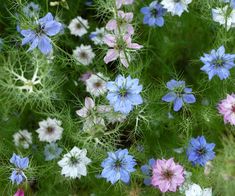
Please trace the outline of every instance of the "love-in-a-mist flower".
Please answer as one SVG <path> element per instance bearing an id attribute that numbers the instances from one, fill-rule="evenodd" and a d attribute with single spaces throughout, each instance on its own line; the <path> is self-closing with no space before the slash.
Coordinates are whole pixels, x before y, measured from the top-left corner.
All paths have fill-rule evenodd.
<path id="1" fill-rule="evenodd" d="M 32 143 L 32 133 L 28 132 L 28 130 L 21 130 L 17 132 L 13 135 L 13 138 L 15 146 L 19 147 L 23 147 L 24 149 L 28 149 L 29 147 Z"/>
<path id="2" fill-rule="evenodd" d="M 215 146 L 215 144 L 213 143 L 207 143 L 205 138 L 203 137 L 205 136 L 199 136 L 196 138 L 192 138 L 189 143 L 189 145 L 187 149 L 187 156 L 189 161 L 194 165 L 196 165 L 205 166 L 205 165 L 208 161 L 213 160 L 215 156 L 215 152 L 213 150 Z"/>
<path id="3" fill-rule="evenodd" d="M 26 16 L 31 17 L 35 17 L 39 14 L 40 8 L 40 6 L 39 5 L 34 3 L 35 2 L 31 2 L 29 3 L 25 6 L 23 7 L 23 11 Z"/>
<path id="4" fill-rule="evenodd" d="M 18 189 L 16 193 L 15 192 L 14 196 L 24 196 L 24 190 L 22 189 Z"/>
<path id="5" fill-rule="evenodd" d="M 230 5 L 234 10 L 235 8 L 235 0 L 223 0 L 225 3 L 230 3 Z M 222 1 L 222 0 L 221 0 L 221 1 Z"/>
<path id="6" fill-rule="evenodd" d="M 175 15 L 181 16 L 184 11 L 187 11 L 188 13 L 188 4 L 189 4 L 193 1 L 191 0 L 162 0 L 161 3 L 165 9 L 169 12 L 174 16 Z"/>
<path id="7" fill-rule="evenodd" d="M 117 9 L 120 9 L 122 5 L 129 5 L 133 3 L 135 1 L 133 0 L 116 0 L 116 5 Z"/>
<path id="8" fill-rule="evenodd" d="M 156 1 L 153 1 L 149 6 L 141 8 L 141 13 L 145 14 L 144 15 L 143 23 L 146 24 L 148 24 L 150 26 L 157 26 L 162 27 L 164 24 L 164 20 L 163 16 L 165 15 L 166 11 L 167 10 L 163 8 L 163 6 Z"/>
<path id="9" fill-rule="evenodd" d="M 89 115 L 94 107 L 95 107 L 95 103 L 92 98 L 88 97 L 86 97 L 85 100 L 85 104 L 83 108 L 79 110 L 76 111 L 76 114 L 81 117 L 86 118 L 88 115 L 89 117 Z"/>
<path id="10" fill-rule="evenodd" d="M 55 119 L 47 118 L 47 120 L 44 120 L 39 122 L 39 126 L 40 128 L 35 131 L 39 134 L 38 136 L 40 141 L 43 141 L 51 143 L 52 142 L 56 142 L 56 141 L 61 139 L 63 131 L 63 128 L 61 127 L 62 123 L 60 120 Z"/>
<path id="11" fill-rule="evenodd" d="M 235 58 L 235 54 L 227 54 L 226 55 L 224 46 L 220 46 L 217 51 L 213 49 L 210 54 L 204 54 L 204 56 L 199 59 L 204 63 L 204 66 L 200 69 L 203 71 L 208 74 L 209 80 L 210 80 L 216 75 L 222 80 L 227 78 L 231 75 L 230 74 L 229 70 L 235 66 L 234 62 Z"/>
<path id="12" fill-rule="evenodd" d="M 130 177 L 131 173 L 135 171 L 135 168 L 136 162 L 133 156 L 129 155 L 127 149 L 120 149 L 115 152 L 108 152 L 108 158 L 107 158 L 102 162 L 101 166 L 103 169 L 101 175 L 101 177 L 106 179 L 107 181 L 112 183 L 113 184 L 120 180 L 124 182 L 124 183 L 128 183 L 130 181 Z"/>
<path id="13" fill-rule="evenodd" d="M 75 48 L 77 49 L 73 50 L 73 55 L 76 60 L 83 65 L 87 66 L 87 65 L 91 64 L 95 56 L 95 53 L 93 51 L 91 46 L 89 45 L 84 45 L 82 44 L 79 46 Z"/>
<path id="14" fill-rule="evenodd" d="M 133 19 L 133 13 L 131 12 L 126 13 L 120 10 L 117 13 L 117 18 L 115 19 L 111 19 L 106 25 L 106 29 L 110 31 L 114 31 L 114 34 L 123 34 L 121 35 L 127 34 L 132 35 L 134 33 L 134 29 L 132 25 L 130 24 Z"/>
<path id="15" fill-rule="evenodd" d="M 92 95 L 96 97 L 102 95 L 107 92 L 106 84 L 106 80 L 108 80 L 107 76 L 106 78 L 102 73 L 98 73 L 96 74 L 91 74 L 91 75 L 85 82 L 86 87 L 86 91 L 88 92 Z"/>
<path id="16" fill-rule="evenodd" d="M 223 25 L 228 31 L 231 28 L 235 27 L 235 9 L 233 9 L 229 6 L 227 5 L 221 8 L 219 7 L 215 8 L 217 9 L 212 9 L 212 17 L 214 21 L 220 23 L 218 24 Z"/>
<path id="17" fill-rule="evenodd" d="M 86 34 L 88 29 L 89 29 L 88 21 L 79 16 L 75 17 L 77 18 L 72 19 L 68 27 L 70 30 L 71 34 L 77 36 L 81 37 Z"/>
<path id="18" fill-rule="evenodd" d="M 223 115 L 224 119 L 224 123 L 228 123 L 232 125 L 235 125 L 235 94 L 230 94 L 232 95 L 227 95 L 226 99 L 224 99 L 219 103 L 218 108 L 220 114 Z"/>
<path id="19" fill-rule="evenodd" d="M 62 160 L 59 161 L 58 164 L 61 168 L 62 167 L 61 175 L 64 175 L 65 177 L 69 177 L 73 179 L 77 178 L 81 178 L 81 176 L 86 176 L 87 174 L 87 165 L 92 162 L 91 161 L 86 155 L 87 155 L 87 150 L 85 149 L 79 149 L 79 148 L 75 146 L 72 150 L 63 156 Z"/>
<path id="20" fill-rule="evenodd" d="M 14 164 L 15 167 L 10 177 L 10 181 L 11 179 L 12 183 L 16 183 L 18 185 L 22 183 L 26 178 L 26 177 L 23 171 L 23 169 L 24 171 L 27 167 L 28 169 L 29 161 L 28 157 L 22 158 L 18 155 L 17 155 L 14 153 L 10 160 L 10 163 Z"/>
<path id="21" fill-rule="evenodd" d="M 24 37 L 24 39 L 22 41 L 22 45 L 29 44 L 30 44 L 30 48 L 27 50 L 30 51 L 38 47 L 40 51 L 44 54 L 50 54 L 48 53 L 52 52 L 52 47 L 51 40 L 49 37 L 53 36 L 57 34 L 61 31 L 62 26 L 63 25 L 55 20 L 54 19 L 51 13 L 48 13 L 47 15 L 37 21 L 37 25 L 36 29 L 21 30 L 21 35 L 25 36 Z"/>
<path id="22" fill-rule="evenodd" d="M 158 159 L 157 158 L 156 162 L 153 167 L 153 173 L 152 180 L 151 182 L 153 186 L 160 189 L 161 192 L 168 192 L 166 191 L 176 192 L 178 187 L 182 185 L 185 180 L 184 175 L 184 168 L 180 165 L 174 162 L 173 158 L 171 158 L 167 160 L 163 159 L 162 160 Z"/>
<path id="23" fill-rule="evenodd" d="M 141 165 L 141 170 L 142 172 L 145 176 L 144 180 L 144 184 L 148 186 L 151 185 L 153 166 L 154 166 L 156 161 L 155 162 L 155 158 L 154 160 L 153 158 L 149 160 L 148 163 L 149 164 L 146 164 L 142 166 Z"/>
<path id="24" fill-rule="evenodd" d="M 48 161 L 59 158 L 59 157 L 63 150 L 61 149 L 63 148 L 57 147 L 59 146 L 55 143 L 49 143 L 51 144 L 47 144 L 44 149 L 44 152 L 45 160 Z"/>
<path id="25" fill-rule="evenodd" d="M 95 45 L 103 45 L 104 43 L 103 39 L 105 34 L 105 28 L 103 27 L 101 28 L 96 28 L 96 31 L 92 32 L 91 33 L 89 36 L 89 38 L 93 41 Z"/>
<path id="26" fill-rule="evenodd" d="M 138 50 L 144 47 L 136 43 L 132 43 L 131 35 L 127 34 L 123 36 L 119 36 L 114 34 L 107 34 L 106 36 L 105 34 L 104 40 L 105 44 L 106 44 L 111 48 L 109 49 L 108 50 L 106 56 L 105 55 L 104 60 L 106 64 L 120 58 L 121 63 L 126 67 L 128 67 L 131 60 L 129 55 L 129 51 Z"/>
<path id="27" fill-rule="evenodd" d="M 110 105 L 113 107 L 115 112 L 120 112 L 124 114 L 128 114 L 129 112 L 133 110 L 134 107 L 143 103 L 142 97 L 141 97 L 140 93 L 142 90 L 142 85 L 139 85 L 139 79 L 133 79 L 129 76 L 126 78 L 120 75 L 114 80 L 116 81 L 107 82 L 106 88 L 107 86 L 108 93 L 106 97 L 109 101 Z"/>
<path id="28" fill-rule="evenodd" d="M 185 191 L 185 196 L 212 196 L 212 190 L 211 188 L 207 188 L 203 189 L 197 184 L 193 183 L 194 184 L 189 184 L 186 190 Z"/>
<path id="29" fill-rule="evenodd" d="M 168 93 L 163 97 L 162 98 L 163 101 L 172 103 L 174 104 L 173 108 L 176 112 L 180 110 L 183 106 L 185 103 L 190 104 L 197 102 L 195 97 L 192 93 L 192 89 L 187 87 L 186 86 L 184 81 L 177 81 L 173 79 L 168 82 L 167 83 L 167 88 L 171 91 Z"/>

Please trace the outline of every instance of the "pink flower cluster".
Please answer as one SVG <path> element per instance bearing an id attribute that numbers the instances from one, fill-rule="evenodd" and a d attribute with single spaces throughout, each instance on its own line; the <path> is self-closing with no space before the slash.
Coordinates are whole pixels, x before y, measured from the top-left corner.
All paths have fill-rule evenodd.
<path id="1" fill-rule="evenodd" d="M 132 25 L 130 24 L 133 19 L 133 13 L 131 12 L 126 13 L 120 10 L 118 10 L 117 15 L 115 19 L 112 19 L 107 23 L 106 28 L 110 33 L 105 35 L 104 38 L 104 43 L 108 45 L 110 47 L 109 48 L 105 57 L 104 56 L 104 60 L 106 64 L 110 62 L 114 61 L 120 58 L 120 62 L 126 67 L 128 67 L 131 60 L 129 53 L 132 50 L 137 50 L 142 48 L 142 46 L 136 43 L 132 43 L 132 37 L 131 37 L 134 33 L 134 29 Z M 118 9 L 119 9 L 123 3 L 125 5 L 129 4 L 132 4 L 134 0 L 117 0 L 116 3 Z"/>
<path id="2" fill-rule="evenodd" d="M 162 160 L 158 159 L 153 167 L 153 171 L 152 182 L 151 180 L 152 185 L 160 189 L 161 192 L 168 192 L 166 191 L 176 192 L 177 188 L 181 185 L 182 185 L 185 179 L 184 176 L 184 170 L 182 166 L 174 162 L 173 158 L 171 158 L 167 160 L 163 159 Z"/>
<path id="3" fill-rule="evenodd" d="M 224 116 L 224 122 L 226 123 L 230 123 L 231 125 L 235 125 L 235 94 L 230 94 L 232 95 L 227 95 L 226 99 L 222 100 L 218 106 L 219 113 Z"/>

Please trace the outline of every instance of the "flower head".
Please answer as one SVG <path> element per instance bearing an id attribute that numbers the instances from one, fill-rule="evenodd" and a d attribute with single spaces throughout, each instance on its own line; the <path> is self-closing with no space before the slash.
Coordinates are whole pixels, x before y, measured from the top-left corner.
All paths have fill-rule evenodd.
<path id="1" fill-rule="evenodd" d="M 87 33 L 87 29 L 89 29 L 88 21 L 79 16 L 75 17 L 77 18 L 72 19 L 72 20 L 69 25 L 68 27 L 70 30 L 71 34 L 77 36 L 81 37 L 85 34 Z"/>
<path id="2" fill-rule="evenodd" d="M 142 85 L 139 85 L 139 79 L 133 79 L 129 76 L 126 78 L 120 75 L 114 80 L 116 81 L 107 82 L 106 88 L 108 89 L 108 93 L 106 98 L 109 100 L 110 105 L 114 107 L 114 111 L 116 112 L 120 112 L 124 114 L 128 114 L 133 108 L 134 106 L 142 104 L 143 102 L 140 92 L 142 91 Z"/>
<path id="3" fill-rule="evenodd" d="M 210 54 L 204 54 L 204 56 L 199 59 L 204 63 L 204 66 L 200 69 L 203 71 L 208 74 L 210 81 L 216 74 L 222 80 L 228 78 L 230 74 L 229 70 L 235 66 L 234 62 L 235 58 L 235 54 L 227 54 L 226 55 L 224 46 L 222 46 L 217 49 L 219 50 L 212 50 Z"/>
<path id="4" fill-rule="evenodd" d="M 185 82 L 183 81 L 169 80 L 171 81 L 167 82 L 167 88 L 171 91 L 168 93 L 163 97 L 162 98 L 163 101 L 168 102 L 173 102 L 174 104 L 174 108 L 173 106 L 174 111 L 178 111 L 182 108 L 184 103 L 190 104 L 196 102 L 196 98 L 195 97 L 192 93 L 192 89 L 185 86 Z"/>
<path id="5" fill-rule="evenodd" d="M 145 179 L 144 180 L 144 184 L 148 186 L 151 185 L 151 181 L 153 166 L 154 166 L 156 161 L 152 158 L 152 160 L 151 158 L 148 162 L 148 164 L 141 166 L 141 169 L 142 173 L 146 175 Z"/>
<path id="6" fill-rule="evenodd" d="M 47 118 L 47 120 L 44 120 L 39 122 L 39 126 L 40 128 L 35 131 L 39 134 L 39 139 L 40 141 L 44 141 L 49 142 L 49 143 L 54 142 L 61 139 L 63 131 L 63 130 L 62 126 L 61 128 L 62 122 L 56 119 Z"/>
<path id="7" fill-rule="evenodd" d="M 205 136 L 199 136 L 196 138 L 192 138 L 189 143 L 189 145 L 187 149 L 187 153 L 188 159 L 193 165 L 197 165 L 197 164 L 201 166 L 205 166 L 205 165 L 208 161 L 213 160 L 215 156 L 215 152 L 213 150 L 215 146 L 215 144 L 213 143 L 207 143 L 204 137 Z"/>
<path id="8" fill-rule="evenodd" d="M 83 65 L 87 66 L 87 65 L 91 64 L 95 56 L 95 53 L 93 51 L 91 46 L 89 45 L 84 45 L 82 44 L 74 50 L 73 51 L 73 55 L 76 60 Z"/>
<path id="9" fill-rule="evenodd" d="M 18 146 L 25 148 L 23 149 L 28 149 L 30 145 L 31 143 L 32 145 L 32 133 L 31 133 L 26 130 L 21 130 L 19 131 L 13 135 L 13 139 L 14 139 L 15 146 L 20 147 Z"/>
<path id="10" fill-rule="evenodd" d="M 117 9 L 120 9 L 122 5 L 129 5 L 133 3 L 135 1 L 133 0 L 116 0 L 116 5 Z"/>
<path id="11" fill-rule="evenodd" d="M 124 183 L 128 183 L 130 180 L 130 173 L 134 172 L 135 170 L 134 168 L 136 164 L 136 162 L 133 156 L 129 155 L 127 149 L 121 150 L 123 149 L 120 149 L 115 152 L 108 152 L 108 158 L 107 158 L 103 161 L 101 165 L 103 169 L 102 174 L 101 172 L 101 177 L 105 178 L 113 184 L 117 182 L 119 180 L 123 181 Z"/>
<path id="12" fill-rule="evenodd" d="M 197 184 L 193 183 L 194 184 L 189 184 L 186 190 L 185 191 L 185 196 L 212 196 L 212 190 L 211 188 L 207 188 L 203 189 Z"/>
<path id="13" fill-rule="evenodd" d="M 77 178 L 81 178 L 81 176 L 86 176 L 87 174 L 87 170 L 86 166 L 92 161 L 85 155 L 87 154 L 87 150 L 85 149 L 79 149 L 79 148 L 75 146 L 72 150 L 63 156 L 62 160 L 59 161 L 58 164 L 62 169 L 61 174 L 65 176 L 65 177 L 69 177 L 74 179 Z"/>
<path id="14" fill-rule="evenodd" d="M 76 111 L 76 114 L 81 117 L 85 118 L 85 117 L 89 116 L 89 115 L 91 111 L 95 106 L 95 103 L 92 98 L 88 97 L 86 97 L 85 100 L 85 104 L 83 108 L 79 110 Z"/>
<path id="15" fill-rule="evenodd" d="M 188 13 L 188 4 L 189 4 L 193 1 L 191 0 L 162 0 L 161 3 L 165 9 L 169 12 L 174 16 L 175 15 L 181 16 L 184 11 L 187 11 Z"/>
<path id="16" fill-rule="evenodd" d="M 59 157 L 63 150 L 62 149 L 61 147 L 60 149 L 56 143 L 49 143 L 51 144 L 47 144 L 44 149 L 44 152 L 45 160 L 48 161 L 58 158 L 59 158 Z"/>
<path id="17" fill-rule="evenodd" d="M 230 125 L 235 125 L 235 94 L 230 94 L 232 95 L 227 95 L 226 99 L 223 99 L 218 106 L 219 113 L 224 116 L 224 122 L 227 123 L 232 124 Z"/>
<path id="18" fill-rule="evenodd" d="M 168 192 L 166 191 L 176 192 L 177 188 L 178 187 L 183 184 L 184 180 L 184 170 L 182 166 L 174 162 L 173 158 L 171 158 L 167 160 L 163 159 L 162 160 L 158 159 L 153 167 L 152 185 L 160 189 L 161 192 Z"/>
<path id="19" fill-rule="evenodd" d="M 37 16 L 39 12 L 40 8 L 40 7 L 39 5 L 34 3 L 35 2 L 31 2 L 27 4 L 23 9 L 24 14 L 29 17 Z"/>
<path id="20" fill-rule="evenodd" d="M 93 41 L 95 45 L 103 45 L 104 43 L 103 39 L 105 34 L 105 29 L 104 27 L 102 28 L 96 28 L 96 31 L 92 32 L 91 33 L 89 36 L 89 38 Z"/>
<path id="21" fill-rule="evenodd" d="M 35 30 L 27 29 L 29 30 L 21 30 L 21 34 L 25 37 L 24 38 L 22 41 L 22 45 L 28 44 L 28 43 L 32 46 L 27 50 L 30 51 L 38 47 L 40 51 L 44 54 L 48 54 L 52 51 L 52 47 L 51 40 L 49 37 L 53 36 L 57 34 L 61 31 L 62 25 L 62 24 L 54 20 L 52 15 L 53 14 L 49 13 L 47 15 L 37 21 L 38 26 L 37 27 Z"/>
<path id="22" fill-rule="evenodd" d="M 144 24 L 148 24 L 150 26 L 157 26 L 162 27 L 164 24 L 164 19 L 163 17 L 166 11 L 161 4 L 160 5 L 157 1 L 153 1 L 148 7 L 145 7 L 141 8 L 141 12 L 145 15 L 143 21 Z"/>
<path id="23" fill-rule="evenodd" d="M 12 183 L 16 183 L 18 185 L 22 183 L 26 178 L 25 174 L 24 174 L 23 170 L 27 168 L 29 164 L 29 160 L 28 157 L 22 158 L 18 155 L 17 155 L 14 153 L 10 160 L 10 163 L 14 164 L 15 168 L 16 167 L 13 171 L 10 177 L 10 178 L 12 182 Z"/>

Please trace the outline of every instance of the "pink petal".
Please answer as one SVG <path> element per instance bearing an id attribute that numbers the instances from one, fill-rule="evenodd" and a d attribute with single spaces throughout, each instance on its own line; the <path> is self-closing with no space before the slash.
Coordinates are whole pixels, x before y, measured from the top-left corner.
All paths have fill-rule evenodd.
<path id="1" fill-rule="evenodd" d="M 103 41 L 110 47 L 115 47 L 116 43 L 116 37 L 114 35 L 108 34 L 104 36 Z"/>
<path id="2" fill-rule="evenodd" d="M 92 98 L 88 97 L 86 97 L 85 100 L 85 107 L 89 110 L 95 107 L 95 104 Z"/>
<path id="3" fill-rule="evenodd" d="M 105 57 L 104 56 L 104 60 L 106 64 L 117 59 L 119 55 L 118 51 L 114 49 L 109 49 Z"/>
<path id="4" fill-rule="evenodd" d="M 106 25 L 106 29 L 112 31 L 112 30 L 116 30 L 117 28 L 117 21 L 113 19 L 109 21 Z"/>
<path id="5" fill-rule="evenodd" d="M 76 111 L 76 114 L 79 116 L 84 118 L 87 117 L 88 113 L 88 111 L 86 107 L 84 107 L 81 109 Z"/>
<path id="6" fill-rule="evenodd" d="M 16 193 L 15 192 L 14 196 L 24 196 L 24 191 L 22 189 L 18 189 Z"/>
<path id="7" fill-rule="evenodd" d="M 129 12 L 125 14 L 125 18 L 126 22 L 130 23 L 133 19 L 133 13 L 131 12 Z"/>
<path id="8" fill-rule="evenodd" d="M 123 1 L 124 0 L 116 0 L 116 5 L 117 9 L 121 8 Z"/>
<path id="9" fill-rule="evenodd" d="M 130 66 L 129 65 L 127 58 L 128 58 L 127 54 L 124 53 L 124 51 L 121 51 L 120 54 L 120 60 L 121 62 L 126 68 Z"/>

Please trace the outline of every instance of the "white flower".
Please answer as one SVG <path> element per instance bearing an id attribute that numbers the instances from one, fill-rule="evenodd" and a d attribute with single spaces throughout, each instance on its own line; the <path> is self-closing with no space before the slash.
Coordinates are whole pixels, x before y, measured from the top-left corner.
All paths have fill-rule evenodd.
<path id="1" fill-rule="evenodd" d="M 19 131 L 13 135 L 13 139 L 15 144 L 15 146 L 19 147 L 20 146 L 24 148 L 24 149 L 28 149 L 30 145 L 31 143 L 32 145 L 32 133 L 31 133 L 26 130 L 21 130 Z"/>
<path id="2" fill-rule="evenodd" d="M 161 4 L 162 4 L 164 8 L 174 16 L 175 15 L 181 16 L 184 11 L 187 11 L 188 13 L 188 4 L 189 4 L 193 1 L 191 0 L 162 0 Z"/>
<path id="3" fill-rule="evenodd" d="M 75 17 L 77 18 L 72 19 L 72 20 L 69 25 L 68 28 L 69 28 L 72 35 L 83 37 L 82 36 L 87 33 L 87 29 L 89 28 L 88 21 L 84 19 L 79 16 Z"/>
<path id="4" fill-rule="evenodd" d="M 39 126 L 40 128 L 35 131 L 39 134 L 39 139 L 40 141 L 44 141 L 49 142 L 49 143 L 54 142 L 61 139 L 63 131 L 63 130 L 62 126 L 61 128 L 62 122 L 56 119 L 47 118 L 47 120 L 44 120 L 39 122 Z"/>
<path id="5" fill-rule="evenodd" d="M 105 32 L 105 28 L 96 28 L 96 31 L 92 32 L 91 32 L 90 36 L 89 36 L 92 41 L 93 41 L 95 45 L 100 45 L 104 44 L 103 37 L 104 39 Z"/>
<path id="6" fill-rule="evenodd" d="M 83 44 L 80 46 L 75 48 L 77 49 L 73 50 L 73 55 L 76 60 L 80 63 L 86 66 L 92 63 L 93 59 L 95 56 L 95 54 L 92 49 L 90 45 L 83 45 Z"/>
<path id="7" fill-rule="evenodd" d="M 77 178 L 81 178 L 81 176 L 86 176 L 87 174 L 87 170 L 86 166 L 92 161 L 85 155 L 87 154 L 87 150 L 85 149 L 80 149 L 77 147 L 73 147 L 73 149 L 69 152 L 63 156 L 62 160 L 59 161 L 58 164 L 62 169 L 61 174 L 65 176 L 65 177 L 69 177 L 74 179 Z"/>
<path id="8" fill-rule="evenodd" d="M 194 183 L 192 184 L 190 184 L 185 192 L 185 195 L 188 196 L 212 196 L 212 190 L 211 188 L 207 188 L 203 189 L 198 185 Z"/>
<path id="9" fill-rule="evenodd" d="M 230 11 L 228 10 L 231 9 L 227 4 L 225 7 L 221 8 L 212 9 L 212 16 L 214 21 L 220 23 L 218 24 L 225 26 L 223 27 L 227 27 L 226 29 L 228 30 L 233 27 L 235 27 L 235 11 L 234 9 Z"/>
<path id="10" fill-rule="evenodd" d="M 86 91 L 90 93 L 90 94 L 94 96 L 98 96 L 102 95 L 107 91 L 106 86 L 106 82 L 105 80 L 109 79 L 105 77 L 104 77 L 102 73 L 97 73 L 96 75 L 94 74 L 91 75 L 90 78 L 85 81 L 86 85 Z"/>
<path id="11" fill-rule="evenodd" d="M 84 118 L 88 116 L 90 112 L 95 106 L 95 104 L 92 98 L 88 97 L 86 97 L 85 100 L 85 106 L 81 109 L 76 111 L 76 114 L 79 116 Z"/>

